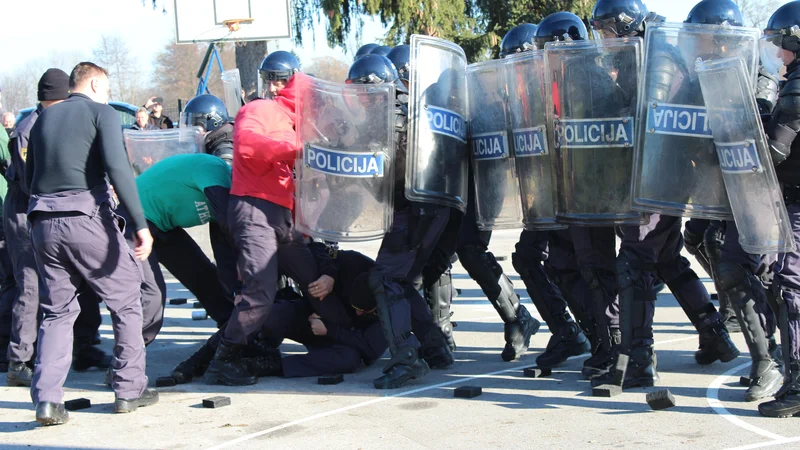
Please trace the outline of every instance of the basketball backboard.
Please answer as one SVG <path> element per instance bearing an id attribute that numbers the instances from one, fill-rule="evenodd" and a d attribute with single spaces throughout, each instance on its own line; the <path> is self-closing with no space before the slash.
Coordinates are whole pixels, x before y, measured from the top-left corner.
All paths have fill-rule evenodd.
<path id="1" fill-rule="evenodd" d="M 286 38 L 291 36 L 289 0 L 174 0 L 174 8 L 176 20 L 176 43 L 183 44 L 203 42 L 252 41 Z M 226 23 L 244 19 L 253 19 L 238 24 L 238 30 L 232 32 Z"/>

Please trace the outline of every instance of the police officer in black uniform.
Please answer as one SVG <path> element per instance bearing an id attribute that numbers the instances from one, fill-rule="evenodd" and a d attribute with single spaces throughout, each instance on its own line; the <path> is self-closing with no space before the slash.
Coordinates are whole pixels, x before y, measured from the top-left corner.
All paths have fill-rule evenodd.
<path id="1" fill-rule="evenodd" d="M 778 179 L 783 185 L 784 197 L 796 243 L 800 244 L 800 148 L 800 73 L 800 32 L 800 1 L 793 1 L 781 7 L 772 15 L 765 30 L 765 38 L 774 44 L 776 53 L 787 70 L 786 83 L 781 90 L 772 118 L 766 128 L 772 160 L 776 167 Z M 789 417 L 800 414 L 800 263 L 799 252 L 780 254 L 775 270 L 776 284 L 780 318 L 785 375 L 782 387 L 775 395 L 775 400 L 760 404 L 759 412 L 766 417 Z"/>
<path id="2" fill-rule="evenodd" d="M 384 375 L 374 381 L 374 386 L 379 389 L 398 388 L 409 380 L 422 378 L 431 368 L 446 368 L 453 364 L 453 356 L 442 332 L 434 323 L 429 309 L 413 284 L 443 233 L 450 217 L 449 207 L 410 202 L 405 197 L 405 176 L 407 96 L 393 64 L 385 56 L 369 55 L 356 60 L 349 70 L 347 82 L 361 84 L 384 83 L 394 83 L 398 92 L 395 120 L 397 130 L 395 158 L 394 217 L 392 228 L 385 236 L 376 259 L 376 265 L 367 278 L 377 305 L 377 311 L 392 357 L 384 370 Z"/>
<path id="3" fill-rule="evenodd" d="M 740 354 L 729 337 L 721 316 L 710 301 L 710 295 L 685 258 L 680 255 L 682 245 L 681 218 L 659 214 L 651 214 L 648 225 L 636 226 L 622 226 L 623 239 L 617 260 L 617 273 L 620 285 L 620 300 L 623 308 L 631 308 L 632 324 L 622 324 L 624 330 L 630 330 L 632 347 L 624 387 L 651 386 L 659 379 L 656 369 L 652 326 L 656 299 L 655 283 L 657 278 L 664 279 L 676 299 L 700 334 L 700 348 L 694 356 L 699 363 L 708 364 L 721 359 L 724 363 L 732 360 Z M 644 37 L 645 26 L 649 23 L 663 21 L 663 17 L 649 12 L 641 0 L 599 0 L 593 11 L 592 26 L 596 33 L 605 38 L 632 36 Z"/>

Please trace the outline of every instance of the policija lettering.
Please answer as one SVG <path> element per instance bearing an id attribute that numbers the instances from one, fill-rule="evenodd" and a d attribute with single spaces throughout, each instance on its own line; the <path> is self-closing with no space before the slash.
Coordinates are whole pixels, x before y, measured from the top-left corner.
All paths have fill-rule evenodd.
<path id="1" fill-rule="evenodd" d="M 557 121 L 555 128 L 555 142 L 557 147 L 582 148 L 606 148 L 631 147 L 633 136 L 633 121 L 631 117 L 621 117 L 619 118 L 585 119 L 567 119 Z"/>
<path id="2" fill-rule="evenodd" d="M 384 155 L 380 153 L 345 152 L 333 150 L 308 145 L 304 147 L 304 162 L 307 167 L 313 170 L 332 175 L 347 177 L 364 178 L 383 177 L 384 173 Z"/>

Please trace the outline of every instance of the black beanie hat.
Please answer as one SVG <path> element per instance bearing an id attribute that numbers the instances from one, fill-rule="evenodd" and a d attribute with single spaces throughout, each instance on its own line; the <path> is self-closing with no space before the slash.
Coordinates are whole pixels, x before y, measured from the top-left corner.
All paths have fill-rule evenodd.
<path id="1" fill-rule="evenodd" d="M 65 100 L 69 95 L 69 75 L 60 69 L 50 68 L 43 74 L 38 83 L 38 101 L 46 101 Z"/>

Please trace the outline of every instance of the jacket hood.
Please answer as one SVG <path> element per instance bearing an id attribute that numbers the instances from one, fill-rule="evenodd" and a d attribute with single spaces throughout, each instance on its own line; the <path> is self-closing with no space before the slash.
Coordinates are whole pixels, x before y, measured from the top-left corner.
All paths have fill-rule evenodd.
<path id="1" fill-rule="evenodd" d="M 296 104 L 297 98 L 302 90 L 307 88 L 310 85 L 311 79 L 308 75 L 298 72 L 293 75 L 288 81 L 286 85 L 274 98 L 274 99 L 278 104 L 292 119 L 295 123 Z"/>

